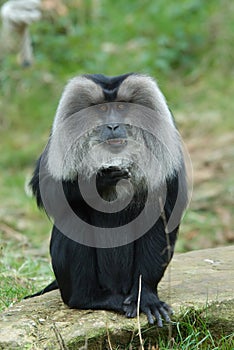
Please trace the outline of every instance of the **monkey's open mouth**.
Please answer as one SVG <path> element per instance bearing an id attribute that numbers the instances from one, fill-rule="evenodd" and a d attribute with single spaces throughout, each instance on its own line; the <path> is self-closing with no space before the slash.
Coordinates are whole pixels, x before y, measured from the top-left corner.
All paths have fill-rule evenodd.
<path id="1" fill-rule="evenodd" d="M 112 146 L 117 147 L 123 146 L 127 144 L 127 140 L 125 139 L 119 139 L 115 138 L 117 139 L 109 139 L 105 141 L 107 144 Z"/>

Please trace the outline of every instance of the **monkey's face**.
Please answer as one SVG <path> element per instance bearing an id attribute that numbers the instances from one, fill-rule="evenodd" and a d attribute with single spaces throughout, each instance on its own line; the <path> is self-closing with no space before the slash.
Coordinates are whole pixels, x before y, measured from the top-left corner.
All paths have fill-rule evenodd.
<path id="1" fill-rule="evenodd" d="M 99 114 L 96 120 L 99 125 L 90 130 L 79 138 L 75 148 L 73 148 L 73 156 L 77 161 L 77 173 L 86 177 L 91 177 L 100 170 L 107 169 L 113 167 L 127 170 L 132 177 L 136 179 L 136 174 L 133 170 L 135 164 L 139 163 L 141 154 L 140 150 L 144 143 L 141 131 L 132 125 L 127 114 L 127 104 L 106 103 L 98 106 L 98 109 L 102 111 L 102 115 Z M 118 109 L 126 110 L 121 114 Z M 138 178 L 142 177 L 143 174 L 140 175 L 138 170 Z"/>
<path id="2" fill-rule="evenodd" d="M 96 77 L 78 77 L 73 79 L 66 88 L 59 104 L 53 127 L 52 134 L 47 147 L 48 169 L 50 174 L 57 180 L 73 180 L 79 175 L 89 179 L 101 169 L 106 169 L 110 167 L 115 167 L 128 170 L 131 175 L 131 179 L 136 183 L 142 182 L 142 179 L 146 177 L 148 183 L 152 189 L 156 187 L 172 174 L 180 166 L 182 157 L 180 140 L 165 101 L 155 82 L 150 77 L 131 75 L 120 80 L 118 87 L 114 78 L 106 83 L 96 83 Z"/>
<path id="3" fill-rule="evenodd" d="M 124 123 L 124 117 L 119 113 L 119 109 L 124 109 L 124 104 L 117 104 L 111 105 L 107 104 L 103 104 L 98 107 L 101 112 L 103 112 L 102 119 L 103 124 L 99 126 L 94 130 L 90 136 L 90 139 L 97 139 L 98 143 L 103 143 L 103 147 L 107 149 L 108 152 L 118 153 L 122 151 L 127 144 L 127 140 L 129 136 L 126 126 L 127 127 Z"/>

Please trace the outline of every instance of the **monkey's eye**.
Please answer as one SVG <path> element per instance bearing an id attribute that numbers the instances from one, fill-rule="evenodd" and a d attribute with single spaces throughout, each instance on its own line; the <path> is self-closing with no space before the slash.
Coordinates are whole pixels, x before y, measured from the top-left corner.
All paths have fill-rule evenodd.
<path id="1" fill-rule="evenodd" d="M 107 111 L 107 106 L 103 104 L 104 105 L 102 105 L 99 107 L 100 111 L 105 112 Z"/>
<path id="2" fill-rule="evenodd" d="M 118 104 L 117 107 L 118 109 L 123 110 L 125 107 L 125 105 L 121 103 L 122 104 Z"/>

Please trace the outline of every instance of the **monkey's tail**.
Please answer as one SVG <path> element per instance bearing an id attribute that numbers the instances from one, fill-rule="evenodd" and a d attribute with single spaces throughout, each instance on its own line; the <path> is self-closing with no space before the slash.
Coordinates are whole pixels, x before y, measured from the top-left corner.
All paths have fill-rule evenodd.
<path id="1" fill-rule="evenodd" d="M 54 280 L 54 281 L 50 283 L 50 284 L 40 291 L 34 294 L 26 296 L 26 297 L 23 298 L 26 299 L 42 295 L 48 292 L 55 290 L 59 288 L 56 280 Z"/>

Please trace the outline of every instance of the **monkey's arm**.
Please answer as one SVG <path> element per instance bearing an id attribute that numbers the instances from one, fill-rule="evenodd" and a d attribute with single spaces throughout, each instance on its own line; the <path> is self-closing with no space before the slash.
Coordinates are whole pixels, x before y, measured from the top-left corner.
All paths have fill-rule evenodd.
<path id="1" fill-rule="evenodd" d="M 179 227 L 180 217 L 178 217 L 178 225 L 170 232 L 165 232 L 165 221 L 161 216 L 155 224 L 146 234 L 136 241 L 135 270 L 133 286 L 129 296 L 124 300 L 124 308 L 127 317 L 135 317 L 139 285 L 139 276 L 142 275 L 142 284 L 140 310 L 146 314 L 150 324 L 153 324 L 155 318 L 159 327 L 162 327 L 162 318 L 169 322 L 172 311 L 170 307 L 159 299 L 157 293 L 157 287 L 172 257 Z M 167 196 L 163 211 L 167 221 L 168 221 L 176 204 L 178 207 L 178 215 L 181 215 L 186 205 L 187 201 L 186 196 L 179 196 L 179 189 L 182 194 L 187 185 L 185 179 L 181 174 L 180 189 L 179 186 L 178 175 L 177 175 L 167 183 Z M 177 200 L 179 197 L 179 203 Z"/>
<path id="2" fill-rule="evenodd" d="M 172 312 L 171 308 L 165 303 L 158 298 L 157 287 L 171 258 L 173 253 L 176 233 L 177 230 L 173 232 L 173 236 L 171 238 L 170 247 L 167 246 L 167 240 L 162 221 L 159 219 L 155 226 L 147 233 L 136 242 L 136 268 L 135 270 L 133 286 L 129 296 L 124 300 L 124 310 L 127 317 L 135 317 L 136 315 L 138 294 L 139 290 L 139 276 L 142 275 L 142 283 L 140 307 L 140 311 L 146 314 L 149 323 L 153 324 L 155 318 L 159 327 L 162 327 L 162 318 L 164 318 L 166 322 L 170 322 L 170 316 Z"/>

